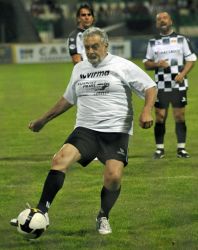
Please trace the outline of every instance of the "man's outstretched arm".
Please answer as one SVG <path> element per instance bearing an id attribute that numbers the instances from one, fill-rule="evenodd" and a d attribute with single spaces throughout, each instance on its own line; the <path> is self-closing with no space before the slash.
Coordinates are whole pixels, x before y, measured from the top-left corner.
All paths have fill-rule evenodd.
<path id="1" fill-rule="evenodd" d="M 73 105 L 68 102 L 65 98 L 61 97 L 59 101 L 47 112 L 42 116 L 36 120 L 29 123 L 29 129 L 33 131 L 34 132 L 39 132 L 45 125 L 47 123 L 53 119 L 66 111 L 73 106 Z"/>

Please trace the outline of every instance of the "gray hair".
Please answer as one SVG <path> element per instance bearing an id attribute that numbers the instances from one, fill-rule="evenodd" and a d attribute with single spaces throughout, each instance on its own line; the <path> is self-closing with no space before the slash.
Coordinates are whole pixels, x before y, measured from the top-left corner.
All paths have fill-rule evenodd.
<path id="1" fill-rule="evenodd" d="M 97 27 L 92 27 L 88 28 L 88 29 L 84 31 L 83 35 L 83 39 L 84 41 L 87 37 L 91 36 L 96 35 L 100 36 L 101 40 L 104 44 L 108 45 L 109 41 L 107 33 L 103 30 Z"/>

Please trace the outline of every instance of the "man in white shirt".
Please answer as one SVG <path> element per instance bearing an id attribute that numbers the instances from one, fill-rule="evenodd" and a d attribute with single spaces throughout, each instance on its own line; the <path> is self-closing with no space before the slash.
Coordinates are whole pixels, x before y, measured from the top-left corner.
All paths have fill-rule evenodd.
<path id="1" fill-rule="evenodd" d="M 121 180 L 124 167 L 127 165 L 127 156 L 129 135 L 132 134 L 133 114 L 131 99 L 131 93 L 133 90 L 140 96 L 145 98 L 144 105 L 139 119 L 139 123 L 142 128 L 150 128 L 153 123 L 151 112 L 156 96 L 156 84 L 144 71 L 130 61 L 108 53 L 108 36 L 103 30 L 93 27 L 85 31 L 83 37 L 85 47 L 88 60 L 80 62 L 74 66 L 70 81 L 64 94 L 54 107 L 37 120 L 30 123 L 29 127 L 32 131 L 37 132 L 48 122 L 69 109 L 74 105 L 77 105 L 77 113 L 75 129 L 66 140 L 62 148 L 54 156 L 51 169 L 46 179 L 41 197 L 37 207 L 41 211 L 46 214 L 55 196 L 62 186 L 64 181 L 66 171 L 73 163 L 78 162 L 85 167 L 96 157 L 104 164 L 104 184 L 101 191 L 101 206 L 96 221 L 97 229 L 100 234 L 108 234 L 112 232 L 109 222 L 109 213 L 116 201 L 120 193 L 121 187 Z"/>

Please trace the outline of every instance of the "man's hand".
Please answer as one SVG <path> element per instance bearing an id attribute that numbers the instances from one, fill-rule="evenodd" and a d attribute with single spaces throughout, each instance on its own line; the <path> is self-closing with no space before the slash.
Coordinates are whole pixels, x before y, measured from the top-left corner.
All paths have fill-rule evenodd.
<path id="1" fill-rule="evenodd" d="M 139 120 L 139 124 L 141 128 L 147 129 L 151 127 L 152 127 L 153 123 L 153 119 L 151 115 L 151 111 L 148 110 L 144 108 L 140 116 Z"/>
<path id="2" fill-rule="evenodd" d="M 140 126 L 145 129 L 147 129 L 151 127 L 152 127 L 153 123 L 153 120 L 150 121 L 141 123 L 140 121 Z"/>
<path id="3" fill-rule="evenodd" d="M 169 64 L 167 60 L 161 60 L 157 62 L 157 67 L 160 68 L 165 68 L 169 67 Z"/>
<path id="4" fill-rule="evenodd" d="M 184 79 L 184 76 L 180 73 L 176 75 L 174 80 L 176 81 L 174 82 L 181 83 L 182 83 Z"/>
<path id="5" fill-rule="evenodd" d="M 38 120 L 30 122 L 29 125 L 29 129 L 33 131 L 34 132 L 38 132 L 42 129 L 45 124 L 43 121 L 44 120 L 39 119 Z"/>

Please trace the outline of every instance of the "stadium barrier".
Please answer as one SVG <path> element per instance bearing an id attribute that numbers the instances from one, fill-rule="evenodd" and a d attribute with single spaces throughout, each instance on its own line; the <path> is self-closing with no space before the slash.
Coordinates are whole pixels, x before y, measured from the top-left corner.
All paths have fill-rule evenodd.
<path id="1" fill-rule="evenodd" d="M 71 61 L 71 58 L 68 51 L 67 47 L 65 43 L 52 43 L 50 44 L 16 44 L 12 46 L 13 59 L 13 63 L 25 64 L 32 63 L 40 63 L 61 62 L 67 62 Z M 110 43 L 110 49 L 111 53 L 127 58 L 130 58 L 131 54 L 131 42 L 129 41 L 113 41 L 111 42 Z"/>
<path id="2" fill-rule="evenodd" d="M 71 60 L 66 44 L 67 43 L 57 43 L 45 44 L 39 43 L 41 44 L 15 44 L 11 45 L 7 44 L 0 45 L 0 64 L 15 63 L 23 64 L 34 63 L 39 63 L 62 62 L 70 62 Z M 135 38 L 131 40 L 114 40 L 110 41 L 109 49 L 112 54 L 118 55 L 122 57 L 130 59 L 131 58 L 138 58 L 143 59 L 145 56 L 147 46 L 148 38 Z M 192 44 L 196 54 L 198 54 L 198 37 L 191 38 Z"/>

